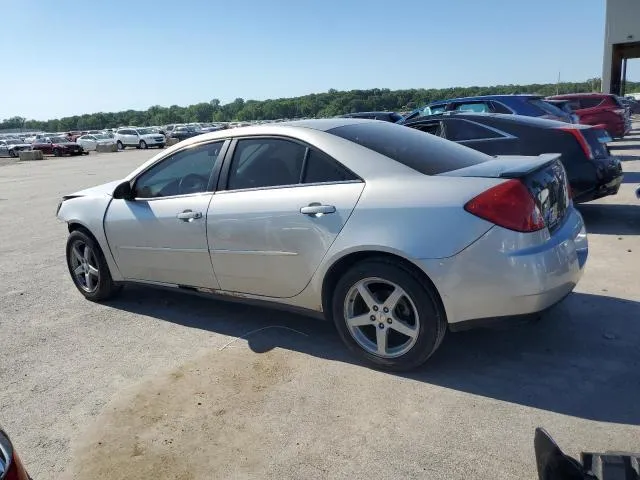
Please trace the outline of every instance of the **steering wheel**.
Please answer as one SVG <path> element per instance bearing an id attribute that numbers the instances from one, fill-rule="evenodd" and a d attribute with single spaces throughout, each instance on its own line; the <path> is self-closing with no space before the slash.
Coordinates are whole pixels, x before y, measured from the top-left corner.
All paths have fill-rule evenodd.
<path id="1" fill-rule="evenodd" d="M 179 194 L 185 194 L 196 193 L 201 192 L 206 190 L 208 182 L 206 178 L 196 174 L 188 174 L 180 179 L 178 186 L 178 190 Z"/>

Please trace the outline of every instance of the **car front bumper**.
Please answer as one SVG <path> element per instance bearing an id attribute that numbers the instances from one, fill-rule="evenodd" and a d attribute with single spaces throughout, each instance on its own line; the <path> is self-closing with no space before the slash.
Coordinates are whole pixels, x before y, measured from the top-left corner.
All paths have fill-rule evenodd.
<path id="1" fill-rule="evenodd" d="M 487 323 L 487 318 L 491 320 L 536 314 L 550 308 L 572 292 L 582 275 L 588 252 L 587 235 L 581 215 L 575 208 L 571 208 L 561 227 L 551 234 L 547 229 L 531 233 L 519 233 L 495 226 L 474 243 L 453 257 L 442 259 L 422 259 L 419 264 L 435 284 L 443 303 L 451 330 L 460 330 Z"/>

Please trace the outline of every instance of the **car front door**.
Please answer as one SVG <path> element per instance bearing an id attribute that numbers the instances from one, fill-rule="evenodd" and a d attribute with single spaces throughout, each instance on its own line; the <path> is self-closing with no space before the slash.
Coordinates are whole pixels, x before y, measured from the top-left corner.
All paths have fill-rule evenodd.
<path id="1" fill-rule="evenodd" d="M 295 296 L 305 288 L 326 253 L 350 216 L 364 187 L 364 183 L 358 177 L 336 161 L 316 148 L 285 138 L 261 137 L 239 139 L 232 144 L 233 155 L 225 161 L 222 178 L 223 188 L 214 194 L 207 215 L 207 227 L 209 246 L 214 269 L 222 290 L 279 298 Z"/>
<path id="2" fill-rule="evenodd" d="M 8 156 L 9 154 L 9 150 L 8 146 L 6 142 L 2 141 L 1 143 L 0 141 L 0 156 Z"/>
<path id="3" fill-rule="evenodd" d="M 209 253 L 206 234 L 206 221 L 207 209 L 211 200 L 217 163 L 222 160 L 228 142 L 218 141 L 212 143 L 194 145 L 174 153 L 151 166 L 132 181 L 132 199 L 114 199 L 109 206 L 104 221 L 107 240 L 119 269 L 126 279 L 139 280 L 215 289 L 219 286 L 214 274 Z"/>

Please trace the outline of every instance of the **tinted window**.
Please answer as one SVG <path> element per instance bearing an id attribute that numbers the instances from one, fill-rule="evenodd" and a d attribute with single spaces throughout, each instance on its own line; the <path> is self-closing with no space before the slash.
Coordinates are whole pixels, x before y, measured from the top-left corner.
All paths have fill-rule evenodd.
<path id="1" fill-rule="evenodd" d="M 498 138 L 503 136 L 496 132 L 478 124 L 464 120 L 453 120 L 446 123 L 446 139 L 453 141 L 478 140 L 484 139 Z"/>
<path id="2" fill-rule="evenodd" d="M 557 107 L 541 99 L 529 99 L 528 102 L 529 104 L 534 106 L 541 110 L 543 115 L 545 114 L 563 118 L 567 115 L 561 110 Z"/>
<path id="3" fill-rule="evenodd" d="M 353 174 L 332 158 L 325 154 L 310 148 L 308 153 L 304 178 L 304 183 L 336 182 L 354 180 L 358 179 Z"/>
<path id="4" fill-rule="evenodd" d="M 427 123 L 407 125 L 408 127 L 416 129 L 423 132 L 438 136 L 442 136 L 442 127 L 441 122 L 431 122 Z"/>
<path id="5" fill-rule="evenodd" d="M 433 175 L 458 169 L 488 161 L 491 157 L 468 148 L 434 136 L 425 134 L 417 130 L 386 122 L 348 125 L 331 129 L 327 132 L 356 143 L 405 165 L 423 174 Z"/>
<path id="6" fill-rule="evenodd" d="M 246 139 L 238 141 L 230 168 L 228 182 L 228 190 L 298 184 L 300 180 L 306 149 L 303 145 L 288 140 L 269 138 L 259 138 L 257 139 Z"/>
<path id="7" fill-rule="evenodd" d="M 596 107 L 602 103 L 602 98 L 598 97 L 585 97 L 579 99 L 580 107 L 581 108 L 591 108 Z"/>
<path id="8" fill-rule="evenodd" d="M 506 106 L 499 102 L 493 101 L 492 104 L 493 112 L 497 113 L 512 114 L 513 112 L 508 108 Z"/>
<path id="9" fill-rule="evenodd" d="M 210 177 L 214 166 L 220 154 L 224 142 L 222 141 L 188 149 L 177 153 L 163 160 L 139 176 L 135 184 L 135 196 L 139 198 L 153 198 L 198 193 L 207 191 Z"/>

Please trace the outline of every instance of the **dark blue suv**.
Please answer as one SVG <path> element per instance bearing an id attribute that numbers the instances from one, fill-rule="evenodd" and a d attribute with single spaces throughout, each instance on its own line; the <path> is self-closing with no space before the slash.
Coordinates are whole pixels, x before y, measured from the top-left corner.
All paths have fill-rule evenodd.
<path id="1" fill-rule="evenodd" d="M 453 112 L 474 112 L 495 113 L 514 114 L 551 119 L 572 123 L 571 116 L 557 107 L 545 101 L 544 97 L 537 95 L 519 94 L 517 95 L 491 95 L 450 99 L 430 103 L 426 106 L 413 111 L 403 119 L 400 123 L 419 116 L 425 116 Z"/>

